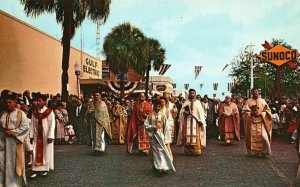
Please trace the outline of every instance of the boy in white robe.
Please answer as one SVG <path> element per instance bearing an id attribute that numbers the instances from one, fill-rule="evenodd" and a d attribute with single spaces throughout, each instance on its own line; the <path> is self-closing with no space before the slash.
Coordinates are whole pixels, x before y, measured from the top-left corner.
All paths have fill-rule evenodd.
<path id="1" fill-rule="evenodd" d="M 171 139 L 169 127 L 167 124 L 166 120 L 167 120 L 165 115 L 161 112 L 162 105 L 161 101 L 156 101 L 154 104 L 154 110 L 152 114 L 147 117 L 144 124 L 148 135 L 149 135 L 151 148 L 153 156 L 153 170 L 156 172 L 162 173 L 166 173 L 171 170 L 176 171 L 173 164 L 172 152 L 169 146 L 171 142 Z"/>

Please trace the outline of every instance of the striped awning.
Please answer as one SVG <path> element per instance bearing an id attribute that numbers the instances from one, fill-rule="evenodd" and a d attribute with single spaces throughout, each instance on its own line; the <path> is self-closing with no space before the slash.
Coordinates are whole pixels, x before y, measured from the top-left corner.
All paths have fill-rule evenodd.
<path id="1" fill-rule="evenodd" d="M 126 96 L 132 93 L 138 86 L 140 82 L 127 82 L 126 84 L 125 82 L 124 89 L 124 95 Z M 119 82 L 109 81 L 105 81 L 105 82 L 109 89 L 115 93 L 115 94 L 120 95 L 121 93 L 120 85 Z"/>

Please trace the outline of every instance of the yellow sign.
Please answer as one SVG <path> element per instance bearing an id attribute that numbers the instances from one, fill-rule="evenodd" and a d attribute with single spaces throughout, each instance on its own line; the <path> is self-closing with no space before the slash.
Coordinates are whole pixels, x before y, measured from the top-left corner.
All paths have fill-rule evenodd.
<path id="1" fill-rule="evenodd" d="M 277 66 L 281 66 L 286 63 L 290 61 L 295 61 L 300 55 L 296 49 L 289 49 L 283 46 L 279 45 L 276 46 L 268 50 L 261 51 L 259 57 L 261 61 L 265 61 Z"/>
<path id="2" fill-rule="evenodd" d="M 100 62 L 96 60 L 86 57 L 83 63 L 82 64 L 82 74 L 81 79 L 101 79 L 102 77 L 102 66 Z"/>

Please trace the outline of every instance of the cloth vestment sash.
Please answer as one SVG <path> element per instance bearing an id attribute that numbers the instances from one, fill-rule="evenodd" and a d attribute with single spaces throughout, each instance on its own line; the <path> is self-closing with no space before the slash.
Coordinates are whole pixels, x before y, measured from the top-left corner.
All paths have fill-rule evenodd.
<path id="1" fill-rule="evenodd" d="M 44 118 L 48 117 L 52 110 L 48 108 L 47 110 L 42 113 L 40 113 L 37 111 L 33 111 L 33 115 L 38 119 L 37 138 L 36 143 L 36 152 L 35 165 L 38 166 L 44 165 L 43 161 L 44 153 L 44 148 L 43 143 L 44 145 L 43 135 L 44 131 L 42 121 Z"/>

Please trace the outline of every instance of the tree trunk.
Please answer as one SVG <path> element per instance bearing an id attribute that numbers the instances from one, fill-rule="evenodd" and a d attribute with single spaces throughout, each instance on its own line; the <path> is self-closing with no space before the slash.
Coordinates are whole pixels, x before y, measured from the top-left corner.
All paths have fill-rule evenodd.
<path id="1" fill-rule="evenodd" d="M 62 75 L 61 79 L 62 87 L 62 99 L 63 101 L 67 101 L 69 92 L 69 85 L 68 70 L 69 66 L 70 50 L 70 42 L 72 34 L 72 26 L 71 28 L 72 20 L 72 0 L 65 0 L 64 9 L 64 14 L 63 29 L 62 46 L 63 44 L 62 64 Z"/>
<path id="2" fill-rule="evenodd" d="M 123 99 L 124 97 L 124 73 L 125 75 L 124 71 L 121 71 L 120 82 L 120 99 Z"/>
<path id="3" fill-rule="evenodd" d="M 151 65 L 149 62 L 146 72 L 146 79 L 145 88 L 145 92 L 146 100 L 148 100 L 148 96 L 149 86 L 149 74 L 151 69 Z"/>

